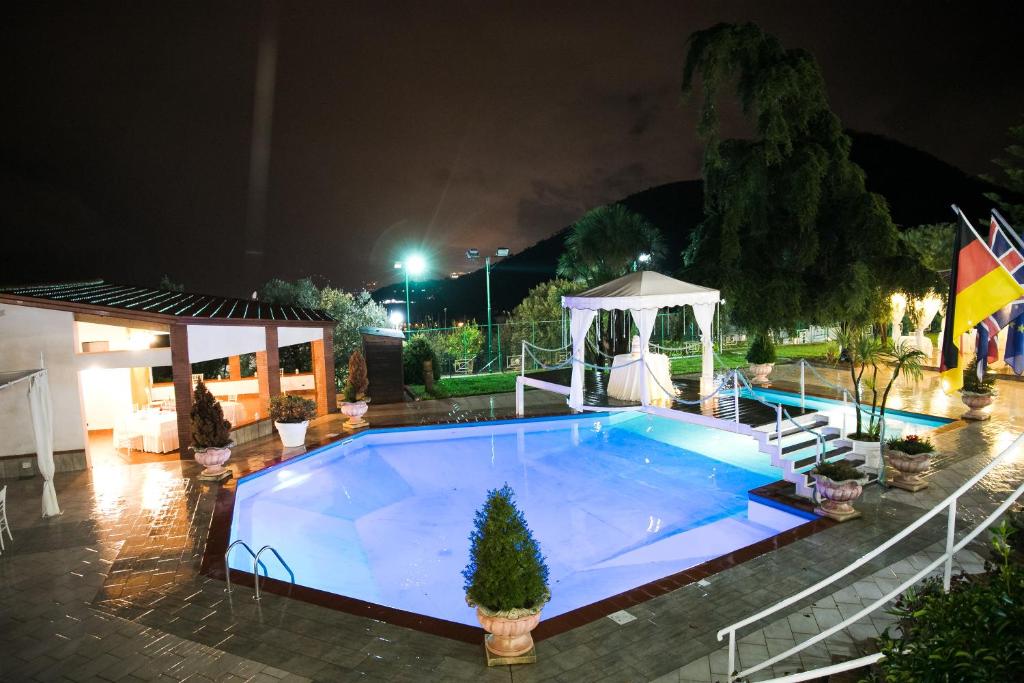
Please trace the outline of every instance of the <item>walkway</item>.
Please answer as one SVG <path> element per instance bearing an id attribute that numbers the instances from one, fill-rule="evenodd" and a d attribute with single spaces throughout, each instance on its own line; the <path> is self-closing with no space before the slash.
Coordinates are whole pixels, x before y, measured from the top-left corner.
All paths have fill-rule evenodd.
<path id="1" fill-rule="evenodd" d="M 0 680 L 367 681 L 578 681 L 711 680 L 722 671 L 715 631 L 832 573 L 895 532 L 987 462 L 1023 428 L 1024 384 L 1001 383 L 1002 394 L 992 421 L 945 432 L 934 439 L 944 454 L 944 468 L 930 476 L 932 487 L 916 494 L 872 488 L 865 494 L 863 519 L 830 528 L 643 603 L 622 605 L 634 619 L 621 625 L 605 617 L 540 642 L 536 666 L 486 669 L 479 647 L 272 595 L 257 606 L 246 587 L 226 596 L 223 583 L 198 575 L 197 568 L 205 547 L 217 486 L 196 482 L 197 465 L 186 462 L 117 466 L 55 477 L 64 516 L 39 520 L 39 480 L 9 480 L 8 507 L 15 538 L 0 559 Z M 772 651 L 810 628 L 809 613 L 819 626 L 883 586 L 889 570 L 897 574 L 929 553 L 944 531 L 941 517 L 920 536 L 840 585 L 836 594 L 805 605 L 793 616 L 745 639 L 739 657 Z M 509 395 L 374 407 L 370 418 L 377 425 L 445 420 L 456 421 L 511 415 L 513 398 Z M 965 523 L 978 519 L 1024 475 L 1024 456 L 964 500 Z M 932 373 L 920 387 L 900 386 L 901 407 L 956 417 L 962 410 L 958 403 L 936 394 L 936 378 Z M 237 448 L 233 465 L 256 465 L 282 454 L 277 439 L 265 439 Z M 531 392 L 526 405 L 534 414 L 562 411 L 561 398 Z M 314 424 L 311 438 L 326 438 L 339 432 L 340 418 L 331 415 Z M 850 650 L 884 624 L 872 622 L 850 630 L 845 647 Z M 807 655 L 823 660 L 842 651 L 843 642 Z M 794 381 L 793 368 L 778 368 L 779 379 Z"/>

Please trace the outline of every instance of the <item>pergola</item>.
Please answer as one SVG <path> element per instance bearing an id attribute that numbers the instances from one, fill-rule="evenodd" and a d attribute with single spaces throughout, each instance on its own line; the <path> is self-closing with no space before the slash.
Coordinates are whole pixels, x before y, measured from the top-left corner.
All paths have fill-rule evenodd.
<path id="1" fill-rule="evenodd" d="M 572 343 L 572 377 L 568 405 L 575 410 L 581 410 L 583 406 L 584 362 L 585 338 L 599 310 L 618 310 L 629 311 L 639 332 L 643 366 L 647 367 L 648 346 L 659 309 L 690 305 L 701 332 L 702 353 L 701 392 L 708 391 L 713 378 L 712 326 L 716 304 L 720 303 L 720 291 L 682 281 L 651 271 L 638 271 L 575 295 L 562 297 L 562 306 L 570 310 L 571 319 L 570 328 Z M 641 373 L 641 404 L 647 407 L 650 399 L 648 380 L 649 370 Z"/>

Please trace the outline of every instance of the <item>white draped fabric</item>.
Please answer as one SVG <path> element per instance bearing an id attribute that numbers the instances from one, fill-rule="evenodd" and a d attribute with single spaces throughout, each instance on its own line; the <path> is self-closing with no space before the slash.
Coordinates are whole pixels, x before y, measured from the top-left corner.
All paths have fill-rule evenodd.
<path id="1" fill-rule="evenodd" d="M 907 302 L 905 296 L 899 293 L 891 295 L 891 319 L 893 327 L 892 338 L 898 339 L 903 335 L 902 322 L 906 312 Z"/>
<path id="2" fill-rule="evenodd" d="M 692 306 L 695 318 L 701 333 L 702 349 L 702 368 L 701 375 L 702 391 L 708 391 L 713 380 L 713 346 L 712 327 L 715 310 L 715 303 L 699 303 Z"/>
<path id="3" fill-rule="evenodd" d="M 46 372 L 42 371 L 29 378 L 29 397 L 33 430 L 36 444 L 38 468 L 44 480 L 42 496 L 42 517 L 48 517 L 61 514 L 56 495 L 53 479 L 55 468 L 53 457 L 52 401 Z"/>
<path id="4" fill-rule="evenodd" d="M 633 319 L 637 327 L 640 340 L 640 355 L 643 360 L 641 364 L 644 368 L 648 367 L 649 342 L 656 320 L 658 309 L 645 308 L 647 309 L 629 309 Z M 641 405 L 649 405 L 651 393 L 649 385 L 649 372 L 641 372 Z"/>
<path id="5" fill-rule="evenodd" d="M 582 410 L 584 397 L 584 355 L 586 336 L 597 312 L 596 310 L 573 309 L 571 313 L 570 330 L 572 341 L 572 372 L 571 389 L 568 401 L 570 408 L 577 411 Z"/>
<path id="6" fill-rule="evenodd" d="M 918 328 L 916 331 L 917 348 L 924 350 L 926 338 L 924 337 L 925 331 L 931 324 L 937 314 L 942 307 L 943 303 L 939 297 L 934 295 L 929 295 L 922 300 L 917 302 L 918 316 Z M 931 346 L 929 339 L 927 346 Z"/>
<path id="7" fill-rule="evenodd" d="M 713 355 L 711 329 L 715 307 L 720 299 L 720 291 L 680 281 L 652 271 L 638 271 L 573 296 L 562 296 L 562 306 L 571 310 L 571 331 L 573 347 L 572 381 L 568 403 L 575 411 L 583 408 L 583 383 L 584 379 L 583 354 L 585 335 L 598 310 L 629 310 L 641 336 L 641 353 L 646 366 L 649 343 L 659 308 L 692 305 L 702 332 L 703 344 L 702 377 L 706 375 L 709 384 L 713 373 Z M 641 399 L 642 405 L 649 405 L 651 393 L 646 373 L 641 373 L 644 383 Z"/>

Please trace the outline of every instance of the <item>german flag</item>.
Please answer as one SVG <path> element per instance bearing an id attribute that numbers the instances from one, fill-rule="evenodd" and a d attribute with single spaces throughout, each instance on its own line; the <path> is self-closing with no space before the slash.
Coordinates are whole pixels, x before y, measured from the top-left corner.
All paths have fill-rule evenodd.
<path id="1" fill-rule="evenodd" d="M 957 207 L 958 228 L 955 238 L 953 259 L 950 277 L 950 286 L 942 344 L 940 370 L 944 390 L 949 394 L 963 387 L 962 370 L 959 366 L 960 350 L 956 343 L 961 335 L 1000 309 L 1024 296 L 1024 289 L 998 261 Z"/>

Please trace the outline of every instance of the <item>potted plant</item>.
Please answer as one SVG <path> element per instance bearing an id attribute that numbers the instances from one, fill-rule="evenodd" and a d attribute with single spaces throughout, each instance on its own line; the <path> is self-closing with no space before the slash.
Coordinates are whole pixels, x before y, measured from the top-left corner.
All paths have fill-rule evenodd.
<path id="1" fill-rule="evenodd" d="M 205 468 L 199 476 L 200 480 L 219 481 L 230 477 L 232 472 L 223 466 L 230 457 L 230 449 L 234 444 L 230 436 L 231 425 L 224 417 L 222 408 L 201 379 L 195 386 L 190 414 L 192 447 L 196 461 Z"/>
<path id="2" fill-rule="evenodd" d="M 316 403 L 312 400 L 293 395 L 280 394 L 271 398 L 270 413 L 284 447 L 289 448 L 303 446 L 309 421 L 316 416 Z"/>
<path id="3" fill-rule="evenodd" d="M 892 438 L 887 441 L 887 462 L 897 471 L 898 475 L 889 485 L 909 491 L 915 492 L 927 487 L 928 483 L 921 479 L 920 475 L 929 469 L 931 455 L 934 451 L 934 445 L 927 439 L 923 439 L 916 435 L 909 435 L 902 438 Z"/>
<path id="4" fill-rule="evenodd" d="M 776 352 L 774 344 L 769 335 L 764 333 L 759 333 L 755 337 L 746 355 L 746 360 L 750 363 L 749 370 L 753 376 L 751 383 L 758 385 L 766 385 L 770 384 L 768 376 L 773 369 L 776 359 Z"/>
<path id="5" fill-rule="evenodd" d="M 538 544 L 526 524 L 523 514 L 516 508 L 512 489 L 507 484 L 500 489 L 490 491 L 482 508 L 476 512 L 471 540 L 469 561 L 463 573 L 467 604 L 477 609 L 477 618 L 488 634 L 484 639 L 488 665 L 536 662 L 531 632 L 540 621 L 542 607 L 549 599 L 548 570 Z"/>
<path id="6" fill-rule="evenodd" d="M 808 473 L 815 479 L 815 489 L 819 495 L 820 501 L 814 512 L 841 522 L 860 517 L 862 513 L 853 508 L 851 503 L 861 496 L 864 477 L 866 476 L 845 459 L 834 462 L 820 462 Z"/>
<path id="7" fill-rule="evenodd" d="M 921 364 L 925 356 L 923 352 L 904 342 L 884 343 L 871 335 L 859 330 L 841 333 L 839 339 L 849 361 L 849 367 L 853 390 L 850 395 L 855 407 L 855 431 L 847 435 L 854 453 L 864 458 L 866 466 L 877 472 L 882 468 L 880 443 L 888 398 L 897 379 L 902 375 L 914 381 L 919 381 L 923 375 Z M 887 366 L 892 370 L 884 389 L 878 380 L 879 368 Z"/>
<path id="8" fill-rule="evenodd" d="M 976 358 L 965 367 L 963 378 L 963 386 L 961 390 L 961 400 L 970 409 L 960 417 L 969 420 L 986 420 L 990 418 L 990 414 L 986 409 L 993 401 L 996 394 L 994 373 L 986 371 L 979 379 Z"/>
<path id="9" fill-rule="evenodd" d="M 362 353 L 357 348 L 350 356 L 348 366 L 348 377 L 343 390 L 344 398 L 341 410 L 349 418 L 343 426 L 347 429 L 354 429 L 368 426 L 368 422 L 362 418 L 368 409 L 365 393 L 369 385 L 365 360 Z"/>

